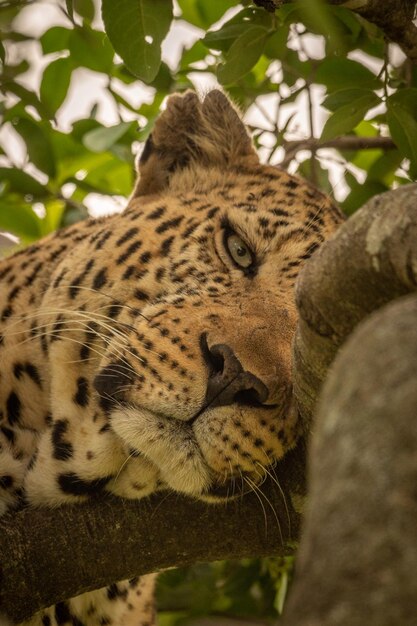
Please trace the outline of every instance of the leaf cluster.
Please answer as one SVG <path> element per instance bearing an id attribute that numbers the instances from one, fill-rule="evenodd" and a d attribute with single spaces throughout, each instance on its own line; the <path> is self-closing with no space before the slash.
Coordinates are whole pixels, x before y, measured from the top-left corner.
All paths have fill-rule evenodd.
<path id="1" fill-rule="evenodd" d="M 146 138 L 165 95 L 199 85 L 199 76 L 214 75 L 244 110 L 252 110 L 254 138 L 264 159 L 299 172 L 327 191 L 334 192 L 348 212 L 355 210 L 367 197 L 417 177 L 417 70 L 388 44 L 378 29 L 347 9 L 317 0 L 288 2 L 271 14 L 247 1 L 240 3 L 230 0 L 179 0 L 175 6 L 170 0 L 101 0 L 101 18 L 94 0 L 59 0 L 62 22 L 47 28 L 37 43 L 41 51 L 43 68 L 38 86 L 33 87 L 26 78 L 37 67 L 31 56 L 34 42 L 28 30 L 14 27 L 20 12 L 31 10 L 20 2 L 9 2 L 0 7 L 1 90 L 5 98 L 1 105 L 4 131 L 0 136 L 0 228 L 28 242 L 86 216 L 89 194 L 128 196 L 134 180 L 133 144 Z M 104 89 L 86 115 L 73 123 L 70 131 L 63 130 L 59 115 L 71 96 L 76 98 L 77 78 L 83 69 L 103 76 Z M 183 45 L 176 61 L 160 51 L 167 34 L 185 23 L 195 34 L 193 45 Z M 145 83 L 154 88 L 151 102 L 137 108 L 129 94 Z M 109 126 L 100 121 L 100 100 L 108 97 L 120 121 Z M 370 148 L 345 150 L 338 140 L 345 135 L 370 139 Z M 10 133 L 19 135 L 24 157 L 17 160 L 9 143 Z M 393 138 L 392 149 L 383 151 L 373 140 L 381 136 Z M 142 123 L 138 131 L 135 118 Z"/>

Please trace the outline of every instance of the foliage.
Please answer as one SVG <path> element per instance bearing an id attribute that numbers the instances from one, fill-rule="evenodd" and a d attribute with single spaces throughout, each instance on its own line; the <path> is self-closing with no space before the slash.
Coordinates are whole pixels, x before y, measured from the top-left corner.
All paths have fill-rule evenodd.
<path id="1" fill-rule="evenodd" d="M 133 185 L 135 144 L 146 139 L 165 96 L 173 92 L 206 85 L 207 77 L 215 77 L 243 110 L 249 110 L 254 139 L 264 159 L 302 174 L 339 199 L 346 212 L 352 212 L 372 195 L 417 178 L 417 69 L 374 26 L 346 8 L 328 5 L 321 0 L 302 0 L 285 3 L 272 14 L 246 0 L 178 0 L 173 6 L 169 0 L 102 0 L 101 7 L 92 0 L 56 0 L 60 19 L 47 27 L 36 43 L 29 28 L 30 12 L 47 3 L 42 0 L 5 0 L 0 6 L 0 88 L 5 98 L 0 106 L 3 120 L 0 136 L 0 229 L 18 236 L 25 244 L 86 216 L 92 193 L 102 198 L 128 197 Z M 281 608 L 288 578 L 288 565 L 271 560 L 230 564 L 223 563 L 164 574 L 160 584 L 160 601 L 171 624 L 190 614 L 216 613 L 274 618 Z M 102 77 L 102 90 L 89 110 L 65 129 L 62 112 L 72 93 L 75 100 L 81 70 Z M 177 59 L 171 48 L 160 50 L 169 29 L 174 32 L 186 24 L 193 42 L 182 45 Z M 115 119 L 109 123 L 100 112 L 103 98 L 112 104 Z M 353 145 L 347 151 L 344 136 L 367 140 L 368 148 Z M 19 136 L 23 153 L 18 158 L 10 140 Z M 393 144 L 383 151 L 379 137 L 392 137 Z M 34 44 L 42 56 L 40 61 L 33 57 Z M 139 93 L 144 93 L 142 105 L 135 105 Z M 30 77 L 41 72 L 36 85 Z"/>
<path id="2" fill-rule="evenodd" d="M 19 0 L 9 0 L 0 6 L 2 72 L 1 76 L 3 131 L 0 135 L 0 229 L 12 232 L 27 243 L 86 215 L 87 195 L 128 196 L 134 177 L 132 144 L 145 138 L 166 94 L 200 84 L 198 79 L 212 73 L 244 110 L 251 106 L 254 136 L 264 158 L 299 171 L 325 190 L 334 192 L 349 213 L 374 194 L 417 177 L 417 71 L 373 25 L 346 9 L 327 5 L 320 0 L 291 2 L 271 13 L 246 1 L 239 4 L 231 0 L 179 0 L 173 11 L 170 0 L 102 0 L 103 25 L 100 19 L 100 8 L 91 0 L 60 0 L 61 23 L 47 28 L 40 38 L 43 70 L 38 88 L 26 79 L 38 64 L 32 59 L 30 29 L 17 29 L 15 19 L 34 8 Z M 67 131 L 63 131 L 59 116 L 71 88 L 76 89 L 77 73 L 82 67 L 105 77 L 105 86 L 95 105 Z M 185 23 L 196 32 L 192 46 L 183 46 L 177 62 L 166 53 L 161 56 L 161 44 L 171 26 L 172 30 Z M 146 80 L 153 89 L 153 100 L 136 108 L 130 94 Z M 98 112 L 103 94 L 112 100 L 119 121 L 104 124 Z M 343 134 L 370 139 L 370 149 L 344 149 L 338 138 Z M 24 157 L 18 160 L 9 146 L 11 127 L 24 143 Z M 393 136 L 393 148 L 383 151 L 375 140 L 380 136 Z M 330 143 L 337 149 L 322 148 Z M 113 55 L 115 49 L 124 62 Z"/>
<path id="3" fill-rule="evenodd" d="M 209 564 L 198 564 L 190 568 L 171 570 L 162 574 L 158 580 L 157 595 L 159 610 L 159 621 L 162 626 L 176 626 L 196 618 L 208 615 L 217 616 L 232 616 L 239 619 L 248 618 L 252 619 L 273 620 L 282 613 L 288 582 L 292 575 L 293 557 L 273 557 L 262 559 L 246 559 L 239 562 L 220 562 Z"/>

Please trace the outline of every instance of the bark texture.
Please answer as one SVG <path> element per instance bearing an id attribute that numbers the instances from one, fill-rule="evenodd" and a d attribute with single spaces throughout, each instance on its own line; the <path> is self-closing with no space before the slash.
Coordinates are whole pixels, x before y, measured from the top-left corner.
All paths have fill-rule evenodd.
<path id="1" fill-rule="evenodd" d="M 272 480 L 263 484 L 261 490 L 265 495 L 252 493 L 223 505 L 197 502 L 177 495 L 164 493 L 142 501 L 133 501 L 114 498 L 99 498 L 84 505 L 61 507 L 55 510 L 39 509 L 26 509 L 0 520 L 0 611 L 18 622 L 29 617 L 37 610 L 89 590 L 99 588 L 116 581 L 174 566 L 186 565 L 200 561 L 291 553 L 299 536 L 300 524 L 299 506 L 305 492 L 305 447 L 302 442 L 273 470 L 280 487 Z"/>
<path id="2" fill-rule="evenodd" d="M 417 623 L 417 580 L 415 574 L 417 567 L 417 458 L 417 295 L 411 295 L 390 304 L 371 316 L 357 328 L 338 354 L 325 385 L 319 405 L 311 451 L 309 497 L 304 531 L 299 553 L 294 585 L 283 626 L 412 626 Z"/>
<path id="3" fill-rule="evenodd" d="M 301 275 L 297 292 L 297 301 L 300 317 L 294 348 L 294 376 L 295 392 L 307 433 L 310 429 L 315 404 L 329 367 L 338 349 L 362 319 L 391 300 L 417 290 L 417 184 L 411 184 L 375 197 L 341 227 L 334 238 L 319 250 L 307 265 Z"/>

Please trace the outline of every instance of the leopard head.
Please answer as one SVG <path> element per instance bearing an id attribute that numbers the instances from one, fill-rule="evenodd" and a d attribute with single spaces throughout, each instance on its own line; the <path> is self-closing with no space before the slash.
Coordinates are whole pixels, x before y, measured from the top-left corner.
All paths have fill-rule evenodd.
<path id="1" fill-rule="evenodd" d="M 311 185 L 275 167 L 262 165 L 237 111 L 220 91 L 211 91 L 202 101 L 193 93 L 171 96 L 144 148 L 139 164 L 139 179 L 126 212 L 114 222 L 115 229 L 98 252 L 106 274 L 106 292 L 101 305 L 119 303 L 115 322 L 120 330 L 107 338 L 104 356 L 97 366 L 94 384 L 101 408 L 108 416 L 110 427 L 132 456 L 143 457 L 157 468 L 160 484 L 204 499 L 240 491 L 242 485 L 259 484 L 268 468 L 294 446 L 301 431 L 292 397 L 291 368 L 291 346 L 297 321 L 293 286 L 303 265 L 340 222 L 340 215 L 331 202 Z"/>

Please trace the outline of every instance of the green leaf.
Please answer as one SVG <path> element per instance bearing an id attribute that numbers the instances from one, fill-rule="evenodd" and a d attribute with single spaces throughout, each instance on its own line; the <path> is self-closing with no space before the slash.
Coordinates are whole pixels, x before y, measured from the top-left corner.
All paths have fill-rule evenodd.
<path id="1" fill-rule="evenodd" d="M 40 37 L 40 41 L 42 48 L 43 54 L 47 54 L 67 49 L 68 45 L 69 37 L 72 31 L 68 29 L 61 26 L 54 26 L 48 30 Z"/>
<path id="2" fill-rule="evenodd" d="M 322 106 L 331 111 L 335 111 L 340 108 L 344 106 L 349 104 L 354 103 L 363 96 L 373 94 L 372 90 L 366 89 L 357 89 L 352 88 L 348 89 L 343 89 L 335 92 L 327 96 L 323 102 L 322 101 Z"/>
<path id="3" fill-rule="evenodd" d="M 208 32 L 202 40 L 202 42 L 206 47 L 224 52 L 228 50 L 237 38 L 248 30 L 251 26 L 261 26 L 268 30 L 273 27 L 272 16 L 264 10 L 252 7 L 250 8 L 245 8 L 224 24 L 220 29 Z"/>
<path id="4" fill-rule="evenodd" d="M 29 243 L 40 238 L 41 234 L 40 218 L 34 213 L 30 205 L 22 203 L 4 201 L 3 198 L 0 204 L 0 229 L 12 233 L 22 239 L 24 243 Z"/>
<path id="5" fill-rule="evenodd" d="M 36 199 L 42 198 L 48 195 L 48 190 L 34 178 L 25 172 L 17 168 L 12 168 L 0 167 L 0 180 L 6 184 L 7 191 L 15 192 L 16 193 L 31 196 Z"/>
<path id="6" fill-rule="evenodd" d="M 380 182 L 367 180 L 363 183 L 358 183 L 352 175 L 348 175 L 346 178 L 351 190 L 349 194 L 341 204 L 343 211 L 349 216 L 362 206 L 368 200 L 375 195 L 382 193 L 387 190 L 386 186 Z"/>
<path id="7" fill-rule="evenodd" d="M 154 79 L 158 72 L 161 61 L 161 44 L 169 29 L 173 15 L 172 0 L 117 0 L 102 0 L 102 15 L 105 26 L 106 32 L 115 50 L 122 58 L 128 69 L 145 82 L 149 83 Z"/>
<path id="8" fill-rule="evenodd" d="M 49 177 L 53 178 L 56 174 L 55 159 L 52 146 L 48 134 L 44 131 L 39 123 L 35 123 L 31 119 L 20 117 L 14 125 L 14 129 L 18 132 L 25 141 L 30 161 L 40 170 L 46 173 Z"/>
<path id="9" fill-rule="evenodd" d="M 345 105 L 337 109 L 329 118 L 326 122 L 321 135 L 321 141 L 325 141 L 333 138 L 350 131 L 364 118 L 369 109 L 379 104 L 380 99 L 377 95 L 370 91 L 370 92 L 360 96 L 354 102 Z"/>
<path id="10" fill-rule="evenodd" d="M 40 87 L 40 93 L 41 101 L 48 109 L 52 118 L 62 104 L 67 94 L 70 83 L 73 66 L 69 58 L 61 58 L 54 61 L 47 66 L 44 71 Z"/>
<path id="11" fill-rule="evenodd" d="M 201 40 L 197 40 L 191 47 L 187 49 L 183 48 L 181 56 L 180 65 L 180 70 L 186 70 L 194 63 L 204 60 L 207 54 L 207 49 L 203 44 Z"/>
<path id="12" fill-rule="evenodd" d="M 73 8 L 79 15 L 85 19 L 90 22 L 94 19 L 95 15 L 95 9 L 93 0 L 73 0 Z"/>
<path id="13" fill-rule="evenodd" d="M 0 58 L 3 64 L 5 63 L 5 55 L 6 55 L 4 46 L 2 42 L 0 40 Z"/>
<path id="14" fill-rule="evenodd" d="M 103 32 L 94 30 L 86 26 L 74 28 L 71 32 L 69 39 L 69 48 L 72 62 L 76 65 L 86 67 L 94 71 L 106 73 L 110 73 L 112 68 L 114 52 L 107 37 Z"/>
<path id="15" fill-rule="evenodd" d="M 72 204 L 67 204 L 67 205 L 61 219 L 59 226 L 61 228 L 72 225 L 84 219 L 88 218 L 88 209 L 81 204 L 75 206 Z"/>
<path id="16" fill-rule="evenodd" d="M 387 105 L 387 120 L 390 130 L 392 138 L 404 156 L 410 159 L 411 163 L 411 168 L 413 176 L 417 175 L 417 89 L 410 88 L 399 91 L 388 98 Z"/>
<path id="17" fill-rule="evenodd" d="M 228 9 L 236 5 L 235 0 L 177 0 L 181 10 L 181 17 L 188 22 L 205 30 L 212 24 L 218 21 L 225 13 Z"/>
<path id="18" fill-rule="evenodd" d="M 3 82 L 14 80 L 14 78 L 20 74 L 24 73 L 28 71 L 30 66 L 27 60 L 23 60 L 18 63 L 14 64 L 10 64 L 10 63 L 3 68 L 3 73 L 2 80 Z"/>
<path id="19" fill-rule="evenodd" d="M 37 97 L 35 93 L 29 90 L 22 85 L 16 82 L 8 82 L 7 85 L 7 91 L 13 93 L 20 98 L 22 104 L 26 105 L 30 105 L 34 107 L 42 118 L 46 119 L 50 119 L 50 113 L 48 109 Z"/>
<path id="20" fill-rule="evenodd" d="M 165 63 L 161 62 L 158 72 L 152 82 L 152 86 L 160 93 L 169 93 L 174 83 L 174 80 L 171 73 L 169 66 Z"/>
<path id="21" fill-rule="evenodd" d="M 299 78 L 304 78 L 309 80 L 312 75 L 313 67 L 311 60 L 301 60 L 297 51 L 290 49 L 288 49 L 285 55 L 285 64 L 283 64 L 284 81 L 290 86 L 294 85 Z"/>
<path id="22" fill-rule="evenodd" d="M 344 58 L 327 58 L 321 62 L 315 74 L 314 81 L 326 85 L 328 91 L 335 91 L 350 88 L 364 87 L 370 89 L 375 89 L 382 86 L 381 81 L 368 69 L 362 64 L 350 59 Z"/>
<path id="23" fill-rule="evenodd" d="M 123 163 L 114 157 L 90 172 L 83 180 L 78 182 L 79 187 L 86 189 L 88 191 L 114 195 L 123 195 L 128 196 L 131 192 L 133 184 L 133 169 L 131 164 Z"/>
<path id="24" fill-rule="evenodd" d="M 124 122 L 114 126 L 97 128 L 88 132 L 83 138 L 83 142 L 86 147 L 93 152 L 103 152 L 111 148 L 136 122 Z"/>
<path id="25" fill-rule="evenodd" d="M 241 35 L 234 41 L 227 54 L 225 63 L 219 67 L 217 74 L 219 81 L 223 84 L 229 84 L 238 80 L 244 76 L 256 63 L 262 54 L 268 35 L 268 30 L 260 26 L 251 26 Z"/>
<path id="26" fill-rule="evenodd" d="M 382 154 L 371 166 L 368 170 L 368 179 L 371 180 L 378 181 L 384 184 L 388 187 L 392 186 L 395 178 L 395 173 L 402 161 L 402 154 L 397 150 L 391 150 Z"/>
<path id="27" fill-rule="evenodd" d="M 227 24 L 220 29 L 215 31 L 209 31 L 201 41 L 208 49 L 220 50 L 224 52 L 228 50 L 237 38 L 248 30 L 248 23 L 235 23 L 233 24 Z"/>
<path id="28" fill-rule="evenodd" d="M 279 27 L 267 40 L 264 53 L 271 59 L 282 59 L 286 56 L 287 50 L 287 43 L 289 32 L 289 25 L 288 24 Z"/>
<path id="29" fill-rule="evenodd" d="M 329 180 L 329 171 L 323 168 L 318 160 L 311 157 L 299 163 L 297 171 L 300 175 L 309 180 L 322 191 L 328 194 L 332 194 L 332 186 Z"/>
<path id="30" fill-rule="evenodd" d="M 44 203 L 45 211 L 45 217 L 41 220 L 40 227 L 41 225 L 42 236 L 46 236 L 48 234 L 57 230 L 60 226 L 62 218 L 66 205 L 65 201 L 60 199 L 52 199 Z"/>

